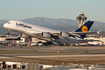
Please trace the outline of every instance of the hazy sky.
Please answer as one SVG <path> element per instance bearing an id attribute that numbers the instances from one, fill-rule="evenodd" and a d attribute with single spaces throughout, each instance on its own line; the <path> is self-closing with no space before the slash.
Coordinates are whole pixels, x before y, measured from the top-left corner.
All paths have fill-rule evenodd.
<path id="1" fill-rule="evenodd" d="M 105 22 L 105 0 L 0 0 L 0 20 L 4 19 L 7 20 L 14 20 L 12 19 L 19 20 L 29 18 L 39 17 L 43 17 L 54 18 L 54 19 L 56 18 L 60 19 L 58 18 L 68 19 L 72 19 L 76 20 L 76 17 L 80 14 L 78 13 L 83 12 L 86 14 L 84 15 L 88 17 L 88 20 L 95 20 L 103 22 Z"/>

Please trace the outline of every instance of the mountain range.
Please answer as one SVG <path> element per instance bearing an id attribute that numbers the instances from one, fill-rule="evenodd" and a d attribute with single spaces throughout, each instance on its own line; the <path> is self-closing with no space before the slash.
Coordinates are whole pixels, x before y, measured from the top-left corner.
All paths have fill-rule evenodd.
<path id="1" fill-rule="evenodd" d="M 67 19 L 55 19 L 43 17 L 38 17 L 34 18 L 31 18 L 20 20 L 21 21 L 28 23 L 37 25 L 49 28 L 62 31 L 70 31 L 68 32 L 72 31 L 75 31 L 78 27 L 78 21 L 77 20 Z M 90 30 L 91 31 L 97 31 L 101 30 L 105 31 L 105 23 L 97 21 L 94 21 L 94 23 Z M 7 33 L 8 31 L 3 27 L 4 26 L 2 25 L 10 20 L 0 20 L 0 33 Z"/>

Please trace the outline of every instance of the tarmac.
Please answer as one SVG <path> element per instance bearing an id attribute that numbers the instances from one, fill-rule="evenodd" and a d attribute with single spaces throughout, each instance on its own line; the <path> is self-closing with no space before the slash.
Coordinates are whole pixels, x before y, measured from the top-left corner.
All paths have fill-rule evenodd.
<path id="1" fill-rule="evenodd" d="M 29 46 L 31 47 L 25 46 L 8 46 L 10 47 L 6 46 L 0 46 L 0 60 L 3 61 L 16 61 L 20 62 L 18 61 L 23 62 L 21 61 L 29 62 L 33 62 L 37 63 L 35 62 L 46 64 L 51 64 L 53 63 L 57 65 L 62 63 L 60 62 L 65 62 L 65 64 L 72 63 L 70 62 L 81 64 L 105 64 L 105 47 L 103 46 Z"/>

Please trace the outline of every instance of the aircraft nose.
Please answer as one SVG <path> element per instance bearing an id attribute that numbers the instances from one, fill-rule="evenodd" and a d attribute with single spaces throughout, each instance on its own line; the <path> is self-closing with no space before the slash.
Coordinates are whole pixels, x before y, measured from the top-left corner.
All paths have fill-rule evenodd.
<path id="1" fill-rule="evenodd" d="M 5 29 L 7 27 L 7 23 L 6 22 L 3 26 Z"/>
<path id="2" fill-rule="evenodd" d="M 2 26 L 5 27 L 7 25 L 5 24 Z"/>

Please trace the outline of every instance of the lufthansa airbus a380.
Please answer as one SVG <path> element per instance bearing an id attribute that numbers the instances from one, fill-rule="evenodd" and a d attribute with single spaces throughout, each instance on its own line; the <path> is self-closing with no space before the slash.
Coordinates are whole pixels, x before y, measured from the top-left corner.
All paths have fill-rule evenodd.
<path id="1" fill-rule="evenodd" d="M 59 42 L 68 42 L 66 43 L 78 42 L 83 41 L 84 42 L 83 38 L 84 38 L 86 34 L 95 33 L 88 30 L 90 29 L 90 28 L 94 22 L 92 21 L 87 21 L 84 25 L 79 28 L 74 32 L 62 32 L 57 30 L 51 29 L 48 28 L 35 25 L 34 25 L 27 23 L 19 21 L 8 21 L 8 23 L 6 23 L 2 26 L 5 26 L 3 27 L 10 31 L 13 31 L 21 33 L 21 37 L 23 37 L 28 38 L 33 37 L 44 40 L 48 42 L 56 41 Z M 75 41 L 75 39 L 73 38 L 71 40 L 68 38 L 73 37 L 75 37 L 76 38 L 78 36 L 81 38 Z"/>

